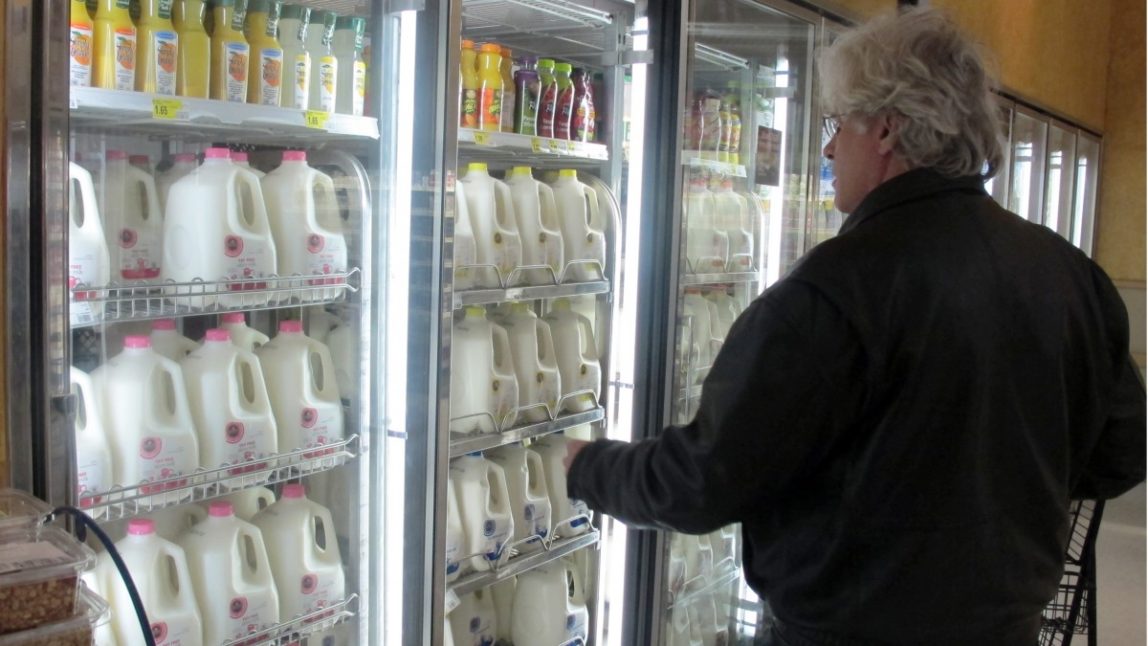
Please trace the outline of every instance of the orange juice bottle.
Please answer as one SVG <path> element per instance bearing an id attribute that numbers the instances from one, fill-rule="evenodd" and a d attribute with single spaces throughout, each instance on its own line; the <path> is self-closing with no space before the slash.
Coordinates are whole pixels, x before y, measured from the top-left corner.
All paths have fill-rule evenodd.
<path id="1" fill-rule="evenodd" d="M 479 124 L 478 110 L 479 106 L 478 96 L 480 89 L 480 84 L 476 66 L 477 54 L 472 40 L 463 40 L 461 44 L 461 64 L 460 68 L 461 90 L 460 113 L 460 126 L 467 128 L 478 128 Z"/>
<path id="2" fill-rule="evenodd" d="M 93 21 L 88 13 L 84 0 L 71 0 L 69 21 L 70 25 L 70 86 L 86 87 L 91 85 L 91 81 L 93 46 Z"/>
<path id="3" fill-rule="evenodd" d="M 232 102 L 246 102 L 247 92 L 250 48 L 242 33 L 233 26 L 235 0 L 213 0 L 214 29 L 211 40 L 211 83 L 210 98 Z"/>
<path id="4" fill-rule="evenodd" d="M 244 27 L 244 33 L 251 50 L 248 78 L 247 103 L 280 106 L 283 73 L 284 51 L 277 38 L 277 33 L 282 3 L 278 0 L 250 0 Z"/>
<path id="5" fill-rule="evenodd" d="M 139 0 L 140 16 L 138 26 L 138 42 L 135 87 L 137 91 L 153 93 L 160 95 L 176 95 L 179 39 L 171 20 L 173 0 Z"/>
<path id="6" fill-rule="evenodd" d="M 210 39 L 204 28 L 205 0 L 176 0 L 172 15 L 175 28 L 179 36 L 178 62 L 176 68 L 176 93 L 181 96 L 201 98 L 208 98 L 211 63 Z"/>
<path id="7" fill-rule="evenodd" d="M 500 71 L 501 57 L 501 47 L 495 44 L 488 43 L 481 46 L 478 63 L 478 75 L 481 89 L 479 95 L 479 126 L 482 130 L 497 131 L 501 129 L 501 113 L 503 93 L 503 78 Z"/>
<path id="8" fill-rule="evenodd" d="M 99 0 L 94 26 L 93 86 L 108 89 L 133 90 L 135 81 L 136 45 L 136 29 L 131 20 L 129 10 L 130 0 Z"/>

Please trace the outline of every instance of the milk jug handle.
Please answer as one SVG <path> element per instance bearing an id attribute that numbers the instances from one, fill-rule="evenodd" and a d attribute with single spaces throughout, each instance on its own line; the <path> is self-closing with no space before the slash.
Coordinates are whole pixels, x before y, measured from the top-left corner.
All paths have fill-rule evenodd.
<path id="1" fill-rule="evenodd" d="M 588 224 L 591 228 L 605 232 L 606 226 L 601 217 L 597 191 L 590 187 L 584 185 L 583 188 L 587 203 L 590 215 Z"/>
<path id="2" fill-rule="evenodd" d="M 509 186 L 502 182 L 496 180 L 493 185 L 495 190 L 493 191 L 495 202 L 495 221 L 499 228 L 503 230 L 517 230 L 516 218 Z"/>
<path id="3" fill-rule="evenodd" d="M 538 336 L 540 344 L 543 350 L 543 355 L 541 358 L 545 365 L 552 368 L 557 366 L 557 358 L 555 352 L 555 348 L 551 328 L 543 321 L 539 319 L 536 323 L 536 332 Z"/>
<path id="4" fill-rule="evenodd" d="M 513 366 L 508 334 L 504 328 L 496 325 L 492 327 L 492 343 L 494 352 L 496 359 L 501 356 L 501 361 L 496 360 L 494 365 L 496 369 L 501 371 L 500 376 L 513 376 Z"/>
<path id="5" fill-rule="evenodd" d="M 179 583 L 178 588 L 178 595 L 181 599 L 185 595 L 192 594 L 190 573 L 188 569 L 185 552 L 182 548 L 174 544 L 169 543 L 161 547 L 162 553 L 168 558 L 172 559 L 175 565 L 176 575 Z"/>
<path id="6" fill-rule="evenodd" d="M 580 569 L 571 564 L 566 564 L 566 569 L 570 574 L 573 582 L 572 591 L 569 597 L 583 604 L 586 598 L 583 579 Z"/>
<path id="7" fill-rule="evenodd" d="M 144 215 L 145 220 L 152 221 L 152 217 L 156 218 L 155 222 L 160 222 L 163 220 L 161 211 L 158 207 L 158 197 L 155 186 L 149 175 L 134 167 L 129 169 L 126 180 L 126 184 L 138 184 L 143 187 L 145 196 Z"/>
<path id="8" fill-rule="evenodd" d="M 535 471 L 538 477 L 534 479 L 540 491 L 534 492 L 548 498 L 549 494 L 545 476 L 545 466 L 541 455 L 534 451 L 527 449 L 525 454 L 529 469 Z"/>

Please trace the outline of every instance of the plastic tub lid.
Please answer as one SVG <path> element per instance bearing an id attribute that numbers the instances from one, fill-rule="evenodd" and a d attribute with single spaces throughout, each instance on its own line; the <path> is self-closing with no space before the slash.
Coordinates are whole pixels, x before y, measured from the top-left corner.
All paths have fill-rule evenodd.
<path id="1" fill-rule="evenodd" d="M 209 515 L 212 517 L 230 517 L 234 516 L 234 508 L 232 503 L 228 501 L 214 501 L 209 506 Z"/>
<path id="2" fill-rule="evenodd" d="M 127 531 L 129 535 L 142 536 L 150 535 L 155 533 L 155 521 L 147 518 L 137 518 L 129 521 Z"/>
<path id="3" fill-rule="evenodd" d="M 56 643 L 88 643 L 84 635 L 91 635 L 97 627 L 107 623 L 110 619 L 110 609 L 106 601 L 94 593 L 82 583 L 77 589 L 76 610 L 74 616 L 64 620 L 50 623 L 26 630 L 0 635 L 0 646 L 37 645 Z"/>
<path id="4" fill-rule="evenodd" d="M 52 507 L 47 503 L 22 491 L 14 489 L 0 489 L 0 531 L 4 531 L 14 528 L 36 528 L 45 516 L 52 511 Z"/>
<path id="5" fill-rule="evenodd" d="M 95 553 L 59 527 L 45 526 L 38 531 L 31 529 L 20 532 L 5 532 L 0 547 L 0 588 L 55 579 L 78 577 L 81 572 L 91 569 L 96 559 Z"/>

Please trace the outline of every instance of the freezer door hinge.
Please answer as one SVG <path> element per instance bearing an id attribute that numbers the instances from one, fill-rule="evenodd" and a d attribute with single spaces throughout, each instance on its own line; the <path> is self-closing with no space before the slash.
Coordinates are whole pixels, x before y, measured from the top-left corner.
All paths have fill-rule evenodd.
<path id="1" fill-rule="evenodd" d="M 58 414 L 63 414 L 70 422 L 74 419 L 77 408 L 77 398 L 75 394 L 68 394 L 50 397 L 52 410 Z"/>

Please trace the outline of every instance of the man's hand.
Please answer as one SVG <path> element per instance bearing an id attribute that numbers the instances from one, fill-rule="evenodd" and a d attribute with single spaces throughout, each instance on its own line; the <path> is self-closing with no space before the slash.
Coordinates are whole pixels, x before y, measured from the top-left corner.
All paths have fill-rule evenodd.
<path id="1" fill-rule="evenodd" d="M 567 452 L 564 461 L 564 465 L 567 472 L 568 473 L 573 462 L 578 453 L 588 444 L 588 442 L 579 440 L 571 440 L 567 442 Z"/>

